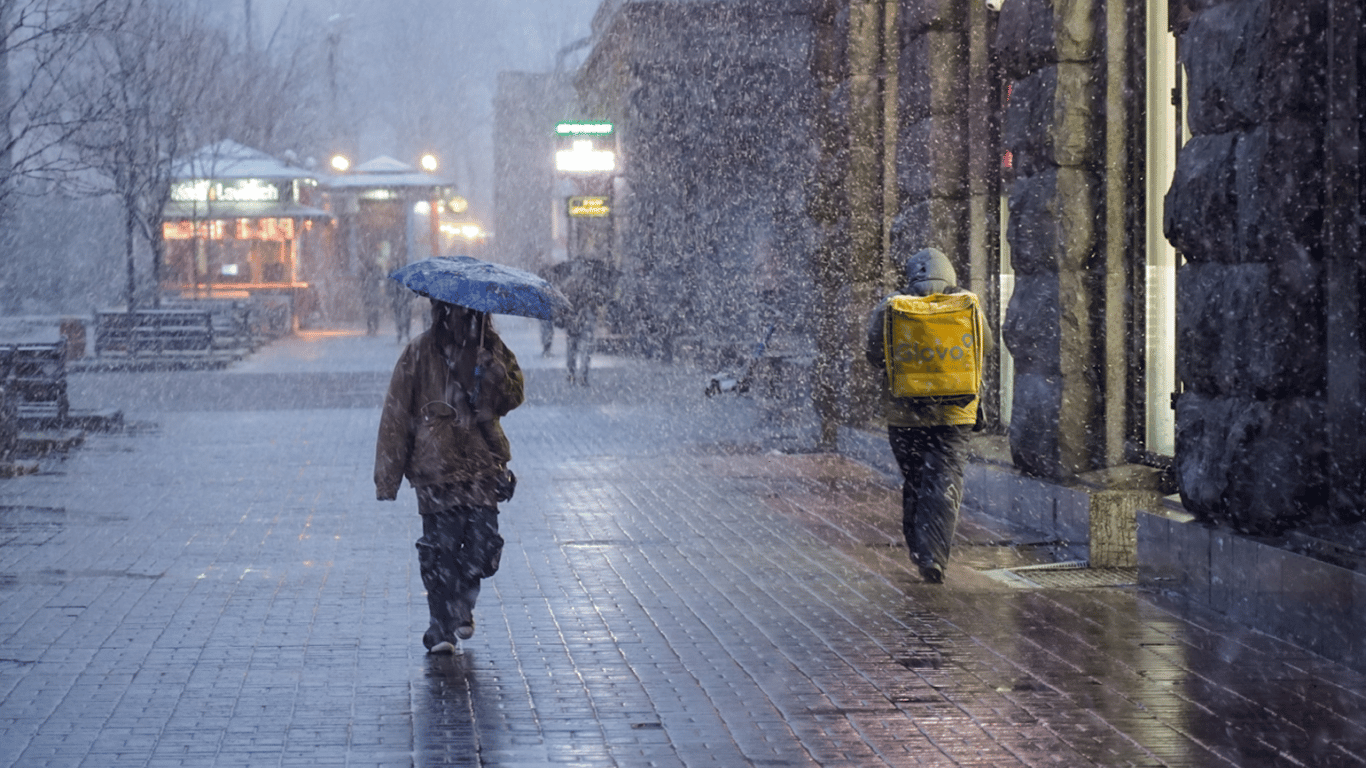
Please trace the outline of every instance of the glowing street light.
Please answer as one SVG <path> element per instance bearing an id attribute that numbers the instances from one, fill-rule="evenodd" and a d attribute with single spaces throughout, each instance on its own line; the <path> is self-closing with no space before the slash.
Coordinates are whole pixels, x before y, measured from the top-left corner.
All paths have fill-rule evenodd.
<path id="1" fill-rule="evenodd" d="M 331 168 L 340 173 L 344 173 L 350 168 L 350 160 L 343 155 L 337 154 L 332 157 L 330 161 Z"/>
<path id="2" fill-rule="evenodd" d="M 438 190 L 433 188 L 431 198 L 428 202 L 429 235 L 431 243 L 431 255 L 438 258 L 441 254 L 440 239 L 440 206 L 437 198 Z M 434 173 L 439 165 L 437 157 L 430 152 L 422 156 L 419 161 L 421 168 L 428 173 Z"/>
<path id="3" fill-rule="evenodd" d="M 615 153 L 609 150 L 594 150 L 592 139 L 574 139 L 571 150 L 561 150 L 556 152 L 556 166 L 559 171 L 569 173 L 581 173 L 610 172 L 615 170 Z"/>

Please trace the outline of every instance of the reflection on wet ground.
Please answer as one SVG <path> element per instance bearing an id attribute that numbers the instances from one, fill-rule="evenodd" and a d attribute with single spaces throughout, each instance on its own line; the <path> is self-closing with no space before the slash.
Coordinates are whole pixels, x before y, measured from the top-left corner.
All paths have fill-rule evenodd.
<path id="1" fill-rule="evenodd" d="M 377 405 L 397 350 L 391 339 L 335 336 L 237 370 L 214 373 L 88 375 L 75 398 L 102 396 L 152 427 L 97 437 L 37 475 L 0 482 L 0 765 L 137 765 L 806 766 L 1330 766 L 1366 764 L 1366 680 L 1307 652 L 1127 585 L 1020 589 L 990 574 L 1005 567 L 1078 557 L 1075 547 L 1011 535 L 978 518 L 967 520 L 945 586 L 922 585 L 901 547 L 895 490 L 882 475 L 840 457 L 811 452 L 809 424 L 774 421 L 746 397 L 704 398 L 698 371 L 613 360 L 588 389 L 566 385 L 554 358 L 541 358 L 534 325 L 511 322 L 506 337 L 527 364 L 531 400 L 506 420 L 520 485 L 501 515 L 505 553 L 476 610 L 478 630 L 461 657 L 422 654 L 426 607 L 413 546 L 419 527 L 410 490 L 395 504 L 376 503 L 369 483 Z"/>

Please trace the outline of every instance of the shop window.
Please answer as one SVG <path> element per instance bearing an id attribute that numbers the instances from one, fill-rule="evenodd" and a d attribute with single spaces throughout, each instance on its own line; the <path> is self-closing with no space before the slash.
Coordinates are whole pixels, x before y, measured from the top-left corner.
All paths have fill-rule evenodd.
<path id="1" fill-rule="evenodd" d="M 1147 79 L 1146 178 L 1145 335 L 1144 375 L 1145 383 L 1145 441 L 1147 453 L 1171 456 L 1175 451 L 1175 420 L 1172 408 L 1173 396 L 1180 388 L 1176 373 L 1176 274 L 1182 259 L 1163 234 L 1164 200 L 1173 180 L 1178 152 L 1188 137 L 1181 106 L 1185 101 L 1183 78 L 1177 51 L 1177 40 L 1170 30 L 1167 0 L 1148 0 L 1147 7 L 1146 75 Z"/>
<path id="2" fill-rule="evenodd" d="M 1000 197 L 999 210 L 1001 235 L 1000 239 L 998 272 L 999 288 L 998 338 L 996 342 L 1000 368 L 1000 400 L 999 405 L 1000 421 L 1003 426 L 1010 424 L 1013 407 L 1013 394 L 1014 374 L 1013 357 L 1010 353 L 1004 339 L 1004 331 L 1008 306 L 1013 295 L 1015 277 L 1011 263 L 1010 243 L 1005 236 L 1008 228 L 1010 214 L 1008 194 L 1003 193 Z"/>

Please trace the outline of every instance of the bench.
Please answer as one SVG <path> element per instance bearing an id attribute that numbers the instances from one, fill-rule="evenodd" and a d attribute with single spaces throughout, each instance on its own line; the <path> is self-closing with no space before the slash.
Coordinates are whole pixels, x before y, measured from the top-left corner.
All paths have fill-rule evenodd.
<path id="1" fill-rule="evenodd" d="M 0 344 L 0 366 L 7 395 L 13 405 L 15 416 L 21 420 L 37 420 L 66 422 L 69 412 L 66 369 L 66 341 L 62 340 L 54 343 L 15 343 Z"/>
<path id="2" fill-rule="evenodd" d="M 162 308 L 168 309 L 210 312 L 213 329 L 213 344 L 215 349 L 221 351 L 232 351 L 239 350 L 254 351 L 262 341 L 254 331 L 255 317 L 258 313 L 252 303 L 246 300 L 223 298 L 180 298 L 163 300 Z"/>
<path id="3" fill-rule="evenodd" d="M 148 355 L 210 355 L 214 350 L 214 331 L 212 313 L 208 311 L 183 309 L 147 310 L 97 312 L 95 318 L 95 355 L 120 354 L 129 356 Z"/>

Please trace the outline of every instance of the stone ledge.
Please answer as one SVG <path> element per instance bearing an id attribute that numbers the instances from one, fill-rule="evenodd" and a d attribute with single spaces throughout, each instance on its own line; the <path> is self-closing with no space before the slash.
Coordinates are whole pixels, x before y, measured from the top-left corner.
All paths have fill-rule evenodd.
<path id="1" fill-rule="evenodd" d="M 1181 507 L 1178 497 L 1162 495 L 1160 472 L 1144 467 L 1117 467 L 1089 474 L 1068 485 L 1025 475 L 1011 465 L 1005 438 L 979 434 L 972 437 L 970 461 L 965 471 L 965 509 L 1051 541 L 1086 544 L 1093 560 L 1101 554 L 1091 538 L 1098 517 L 1108 509 L 1112 514 L 1108 522 L 1124 538 L 1123 521 L 1132 522 L 1132 551 L 1142 586 L 1175 596 L 1366 674 L 1366 574 L 1288 549 L 1284 541 L 1251 537 L 1203 525 Z M 840 428 L 838 452 L 873 467 L 899 485 L 900 476 L 883 432 Z"/>
<path id="2" fill-rule="evenodd" d="M 1210 528 L 1179 511 L 1164 509 L 1138 512 L 1138 552 L 1140 583 L 1147 587 L 1170 592 L 1234 620 L 1366 673 L 1366 574 L 1286 549 L 1279 540 L 1261 539 L 1218 528 Z"/>

